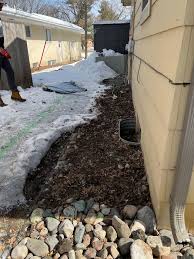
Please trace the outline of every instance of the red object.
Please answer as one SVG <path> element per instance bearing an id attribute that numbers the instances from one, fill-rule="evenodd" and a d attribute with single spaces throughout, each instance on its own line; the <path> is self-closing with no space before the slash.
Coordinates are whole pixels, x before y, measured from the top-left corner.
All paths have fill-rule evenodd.
<path id="1" fill-rule="evenodd" d="M 4 49 L 4 50 L 1 51 L 0 54 L 6 58 L 9 59 L 11 59 L 11 57 L 8 51 Z"/>

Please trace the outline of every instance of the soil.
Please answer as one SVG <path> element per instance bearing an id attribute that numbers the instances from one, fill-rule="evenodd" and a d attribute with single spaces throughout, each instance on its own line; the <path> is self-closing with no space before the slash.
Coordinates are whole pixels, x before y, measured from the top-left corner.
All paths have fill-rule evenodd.
<path id="1" fill-rule="evenodd" d="M 70 198 L 81 199 L 86 199 L 93 198 L 98 201 L 112 207 L 123 208 L 126 204 L 141 205 L 151 205 L 149 190 L 145 173 L 143 155 L 140 147 L 131 147 L 120 140 L 119 133 L 119 119 L 134 118 L 134 108 L 132 102 L 132 95 L 130 86 L 126 85 L 123 77 L 120 76 L 115 79 L 106 80 L 103 82 L 112 87 L 105 91 L 104 95 L 97 99 L 96 104 L 99 114 L 97 118 L 89 123 L 76 129 L 74 133 L 64 134 L 52 147 L 45 158 L 42 161 L 39 167 L 28 176 L 25 187 L 25 195 L 30 204 L 30 207 L 39 206 L 52 209 L 64 205 L 66 200 Z"/>
<path id="2" fill-rule="evenodd" d="M 26 204 L 15 209 L 5 215 L 1 213 L 0 218 L 0 227 L 1 231 L 6 231 L 7 235 L 0 244 L 0 254 L 6 246 L 10 247 L 26 236 L 26 230 L 29 225 L 29 216 L 33 209 L 38 207 L 50 209 L 55 209 L 64 205 L 69 198 L 82 199 L 86 200 L 92 198 L 99 202 L 118 209 L 123 209 L 124 205 L 131 204 L 136 205 L 139 207 L 146 205 L 151 206 L 150 194 L 144 167 L 144 160 L 140 146 L 132 147 L 120 140 L 119 133 L 119 119 L 134 118 L 135 115 L 132 100 L 132 95 L 130 86 L 126 84 L 123 76 L 112 79 L 106 80 L 102 82 L 108 86 L 103 96 L 99 97 L 96 101 L 96 107 L 99 113 L 96 119 L 87 124 L 78 127 L 74 132 L 66 133 L 52 146 L 50 150 L 37 169 L 30 173 L 26 181 L 24 192 L 27 200 Z"/>

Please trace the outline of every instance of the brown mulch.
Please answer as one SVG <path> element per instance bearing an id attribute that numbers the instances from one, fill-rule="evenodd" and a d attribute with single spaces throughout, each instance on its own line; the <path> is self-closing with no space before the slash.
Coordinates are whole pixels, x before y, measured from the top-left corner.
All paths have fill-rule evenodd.
<path id="1" fill-rule="evenodd" d="M 116 79 L 105 82 L 112 85 L 112 88 L 105 91 L 104 95 L 98 98 L 96 102 L 96 106 L 100 113 L 96 119 L 87 124 L 78 127 L 73 134 L 64 134 L 52 147 L 37 169 L 30 174 L 27 179 L 24 191 L 27 198 L 32 207 L 39 206 L 49 208 L 55 208 L 59 206 L 63 206 L 68 198 L 86 199 L 93 198 L 98 201 L 112 207 L 122 208 L 127 204 L 132 204 L 140 206 L 147 205 L 151 205 L 149 190 L 145 174 L 143 155 L 140 147 L 131 147 L 124 143 L 119 138 L 118 125 L 119 119 L 134 117 L 134 111 L 130 86 L 125 84 L 122 76 Z"/>

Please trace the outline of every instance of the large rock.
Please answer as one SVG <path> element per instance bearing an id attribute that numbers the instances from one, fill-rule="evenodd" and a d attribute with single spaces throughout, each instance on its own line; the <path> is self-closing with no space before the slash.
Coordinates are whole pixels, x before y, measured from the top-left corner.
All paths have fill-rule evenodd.
<path id="1" fill-rule="evenodd" d="M 144 223 L 146 227 L 146 233 L 149 234 L 153 234 L 156 229 L 156 220 L 155 215 L 152 209 L 147 206 L 144 207 L 137 212 L 137 219 L 143 222 L 144 222 Z"/>
<path id="2" fill-rule="evenodd" d="M 32 239 L 30 238 L 27 243 L 27 247 L 31 253 L 32 252 L 34 255 L 42 257 L 47 256 L 49 252 L 48 245 L 47 245 L 41 240 Z"/>
<path id="3" fill-rule="evenodd" d="M 99 238 L 94 238 L 92 242 L 92 247 L 97 251 L 98 251 L 102 250 L 104 243 L 103 241 L 98 239 Z"/>
<path id="4" fill-rule="evenodd" d="M 47 217 L 46 220 L 47 227 L 50 232 L 51 232 L 55 231 L 58 227 L 60 223 L 60 221 L 56 219 L 51 217 Z"/>
<path id="5" fill-rule="evenodd" d="M 75 243 L 78 244 L 82 243 L 83 238 L 85 231 L 85 226 L 80 222 L 76 228 L 75 233 Z"/>
<path id="6" fill-rule="evenodd" d="M 35 209 L 32 213 L 30 217 L 30 220 L 32 224 L 36 224 L 42 221 L 43 220 L 44 210 L 40 208 L 36 208 L 38 209 Z"/>
<path id="7" fill-rule="evenodd" d="M 86 208 L 86 204 L 84 200 L 79 200 L 81 201 L 74 202 L 73 205 L 76 209 L 78 212 L 84 212 Z"/>
<path id="8" fill-rule="evenodd" d="M 26 258 L 26 257 L 28 254 L 28 248 L 24 245 L 19 245 L 15 247 L 12 251 L 11 255 L 12 259 L 22 259 Z"/>
<path id="9" fill-rule="evenodd" d="M 131 232 L 128 225 L 126 223 L 116 216 L 114 216 L 112 220 L 112 224 L 115 229 L 117 233 L 119 238 L 129 238 L 131 234 Z"/>
<path id="10" fill-rule="evenodd" d="M 159 232 L 162 242 L 164 246 L 174 246 L 175 244 L 175 243 L 172 232 L 170 230 L 162 229 L 164 230 L 160 230 Z"/>
<path id="11" fill-rule="evenodd" d="M 135 218 L 137 211 L 138 211 L 136 206 L 131 205 L 127 205 L 123 210 L 123 214 L 125 218 L 130 219 L 131 219 L 131 220 Z"/>
<path id="12" fill-rule="evenodd" d="M 183 257 L 183 259 L 194 259 L 194 249 L 190 249 L 192 248 L 188 249 L 187 249 L 184 254 Z"/>
<path id="13" fill-rule="evenodd" d="M 117 238 L 117 233 L 115 229 L 111 226 L 107 228 L 107 237 L 109 241 L 114 242 L 115 242 L 115 241 Z"/>
<path id="14" fill-rule="evenodd" d="M 98 252 L 98 256 L 103 259 L 106 259 L 108 255 L 108 250 L 106 248 L 102 249 L 102 250 Z"/>
<path id="15" fill-rule="evenodd" d="M 91 258 L 92 259 L 96 257 L 96 250 L 93 248 L 88 248 L 85 253 L 85 257 L 89 259 Z"/>
<path id="16" fill-rule="evenodd" d="M 73 247 L 72 241 L 69 239 L 66 239 L 62 240 L 59 244 L 57 248 L 58 248 L 58 252 L 62 255 L 66 253 L 67 253 L 72 250 L 72 245 Z"/>
<path id="17" fill-rule="evenodd" d="M 153 252 L 154 256 L 159 257 L 165 256 L 169 256 L 171 251 L 170 247 L 157 246 L 157 247 L 153 249 Z"/>
<path id="18" fill-rule="evenodd" d="M 59 232 L 60 234 L 64 234 L 66 236 L 64 237 L 71 238 L 73 236 L 74 228 L 73 224 L 72 223 L 69 219 L 67 219 L 63 221 L 59 227 Z"/>
<path id="19" fill-rule="evenodd" d="M 130 227 L 130 229 L 131 233 L 138 230 L 141 230 L 145 232 L 146 230 L 145 224 L 141 221 L 137 220 L 136 219 Z"/>
<path id="20" fill-rule="evenodd" d="M 98 224 L 104 221 L 104 215 L 100 212 L 98 212 L 96 218 L 95 223 L 94 221 L 94 225 Z"/>
<path id="21" fill-rule="evenodd" d="M 69 206 L 63 210 L 63 213 L 66 218 L 73 219 L 77 216 L 77 211 L 75 207 Z"/>
<path id="22" fill-rule="evenodd" d="M 106 236 L 106 231 L 102 229 L 95 229 L 93 232 L 95 236 L 96 237 L 100 239 L 100 240 L 104 240 Z"/>
<path id="23" fill-rule="evenodd" d="M 69 259 L 76 259 L 75 251 L 74 250 L 70 250 L 72 251 L 69 251 L 68 255 Z"/>
<path id="24" fill-rule="evenodd" d="M 33 254 L 31 253 L 29 253 L 25 259 L 32 259 L 33 258 Z M 43 259 L 47 259 L 45 256 Z"/>
<path id="25" fill-rule="evenodd" d="M 114 259 L 118 258 L 119 256 L 120 255 L 118 250 L 116 249 L 118 248 L 114 248 L 116 247 L 112 245 L 110 248 L 110 253 L 113 258 Z"/>
<path id="26" fill-rule="evenodd" d="M 89 234 L 85 234 L 87 235 L 84 235 L 83 240 L 83 244 L 87 247 L 90 245 L 91 241 L 91 236 Z"/>
<path id="27" fill-rule="evenodd" d="M 84 220 L 86 224 L 94 225 L 97 218 L 97 216 L 94 210 L 90 210 L 87 215 L 85 219 Z"/>
<path id="28" fill-rule="evenodd" d="M 139 239 L 145 241 L 146 240 L 146 236 L 144 231 L 140 229 L 135 231 L 134 230 L 131 234 L 131 236 L 134 240 L 138 240 Z"/>
<path id="29" fill-rule="evenodd" d="M 53 251 L 55 247 L 56 247 L 59 242 L 59 240 L 55 237 L 57 236 L 50 236 L 48 237 L 47 237 L 45 241 L 48 245 L 50 249 L 50 251 Z"/>
<path id="30" fill-rule="evenodd" d="M 167 256 L 169 255 L 171 250 L 170 247 L 163 246 L 161 237 L 159 236 L 148 236 L 146 243 L 147 241 L 147 243 L 151 248 L 153 252 L 154 256 L 158 257 L 163 256 Z"/>
<path id="31" fill-rule="evenodd" d="M 152 249 L 156 248 L 158 246 L 163 246 L 162 241 L 160 236 L 148 236 L 146 242 Z"/>
<path id="32" fill-rule="evenodd" d="M 146 243 L 141 240 L 136 240 L 131 246 L 131 259 L 153 259 L 152 250 Z"/>
<path id="33" fill-rule="evenodd" d="M 133 239 L 129 238 L 121 238 L 119 241 L 118 245 L 120 253 L 124 256 L 129 254 L 130 252 L 130 248 L 132 244 L 134 241 Z"/>

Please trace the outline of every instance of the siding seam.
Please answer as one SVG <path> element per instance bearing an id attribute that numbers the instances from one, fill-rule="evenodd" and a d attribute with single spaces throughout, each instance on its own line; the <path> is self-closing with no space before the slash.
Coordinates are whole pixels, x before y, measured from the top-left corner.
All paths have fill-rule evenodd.
<path id="1" fill-rule="evenodd" d="M 161 72 L 155 68 L 143 59 L 135 54 L 133 53 L 130 54 L 134 56 L 137 58 L 142 62 L 145 64 L 161 76 L 168 80 L 170 84 L 171 83 L 173 85 L 181 85 L 185 87 L 186 85 L 190 85 L 190 82 L 176 82 L 178 83 L 173 82 L 173 80 L 169 78 Z"/>
<path id="2" fill-rule="evenodd" d="M 144 37 L 138 39 L 134 39 L 135 42 L 140 41 L 147 38 L 152 37 L 156 35 L 157 35 L 168 32 L 169 31 L 176 29 L 183 28 L 191 27 L 192 29 L 193 25 L 180 25 L 182 26 L 172 27 L 171 28 L 161 31 L 160 31 L 156 33 L 148 35 Z"/>

